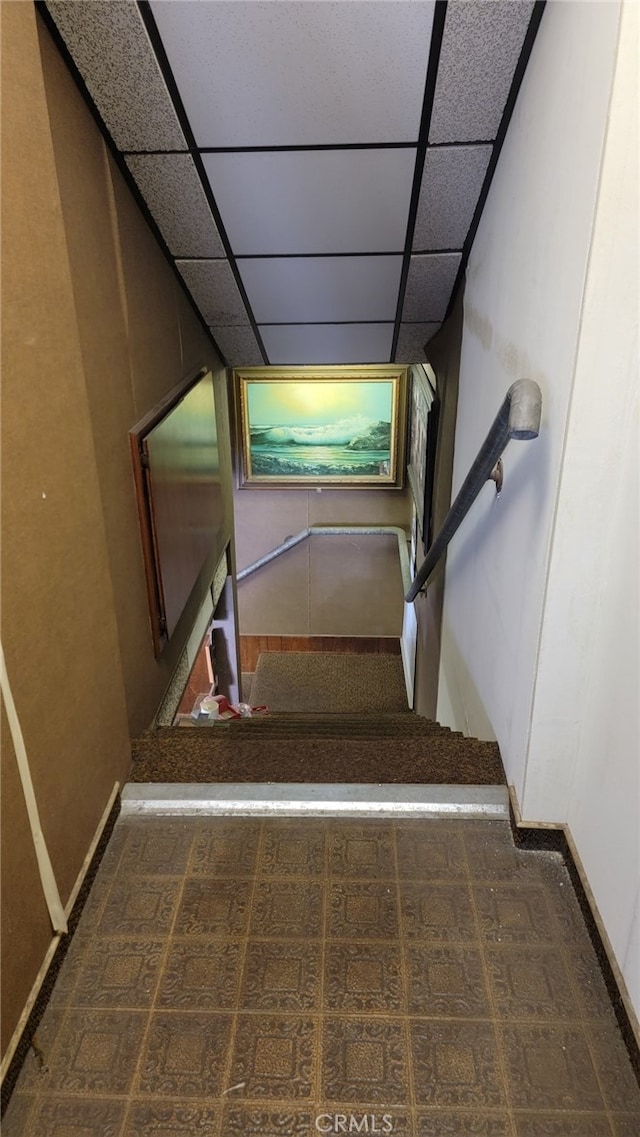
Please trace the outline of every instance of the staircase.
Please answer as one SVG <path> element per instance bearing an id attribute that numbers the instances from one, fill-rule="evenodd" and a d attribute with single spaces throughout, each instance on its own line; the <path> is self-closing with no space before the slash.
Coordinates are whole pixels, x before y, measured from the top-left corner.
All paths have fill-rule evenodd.
<path id="1" fill-rule="evenodd" d="M 259 783 L 417 785 L 504 785 L 505 778 L 497 744 L 470 738 L 409 712 L 379 714 L 280 714 L 215 723 L 207 727 L 151 729 L 132 741 L 131 783 Z"/>

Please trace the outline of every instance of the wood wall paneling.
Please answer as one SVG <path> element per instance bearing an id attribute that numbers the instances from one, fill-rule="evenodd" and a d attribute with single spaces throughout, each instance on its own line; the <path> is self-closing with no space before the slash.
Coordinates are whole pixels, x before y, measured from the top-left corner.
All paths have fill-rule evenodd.
<path id="1" fill-rule="evenodd" d="M 198 695 L 208 693 L 213 683 L 213 677 L 208 644 L 203 644 L 197 655 L 190 673 L 189 678 L 178 707 L 178 714 L 190 714 Z"/>
<path id="2" fill-rule="evenodd" d="M 384 653 L 400 655 L 400 639 L 393 637 L 306 636 L 260 636 L 240 635 L 241 669 L 243 673 L 251 673 L 255 671 L 259 655 L 265 652 L 336 652 L 354 654 L 373 654 Z"/>

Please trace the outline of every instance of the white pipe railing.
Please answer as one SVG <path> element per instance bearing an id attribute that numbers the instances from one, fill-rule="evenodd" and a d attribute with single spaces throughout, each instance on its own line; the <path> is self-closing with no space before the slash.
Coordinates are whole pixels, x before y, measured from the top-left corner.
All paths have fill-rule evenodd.
<path id="1" fill-rule="evenodd" d="M 401 572 L 404 592 L 408 591 L 412 584 L 407 547 L 409 539 L 408 534 L 401 527 L 386 525 L 311 525 L 293 536 L 288 537 L 277 547 L 237 573 L 237 581 L 239 582 L 311 536 L 338 535 L 391 535 L 397 538 Z"/>

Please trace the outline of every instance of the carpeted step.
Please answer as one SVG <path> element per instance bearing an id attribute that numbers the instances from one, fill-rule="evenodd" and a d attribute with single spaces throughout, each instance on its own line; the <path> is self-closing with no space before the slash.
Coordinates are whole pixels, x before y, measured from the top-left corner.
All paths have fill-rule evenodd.
<path id="1" fill-rule="evenodd" d="M 264 652 L 259 656 L 251 690 L 251 703 L 268 705 L 272 712 L 323 712 L 328 714 L 408 712 L 408 706 L 401 656 L 385 653 L 361 654 L 328 652 Z"/>
<path id="2" fill-rule="evenodd" d="M 473 740 L 439 728 L 418 736 L 384 736 L 377 739 L 304 736 L 294 738 L 268 737 L 253 733 L 250 726 L 244 730 L 217 727 L 197 729 L 163 729 L 149 732 L 132 743 L 133 767 L 130 780 L 136 782 L 278 782 L 412 784 L 503 784 L 505 780 L 497 744 Z"/>
<path id="3" fill-rule="evenodd" d="M 375 739 L 385 737 L 421 737 L 442 729 L 436 722 L 408 713 L 404 714 L 372 716 L 350 715 L 282 714 L 252 717 L 247 719 L 218 721 L 198 727 L 197 729 L 212 729 L 216 731 L 230 731 L 237 737 L 244 732 L 248 737 L 285 738 L 326 737 L 344 738 L 355 737 Z"/>

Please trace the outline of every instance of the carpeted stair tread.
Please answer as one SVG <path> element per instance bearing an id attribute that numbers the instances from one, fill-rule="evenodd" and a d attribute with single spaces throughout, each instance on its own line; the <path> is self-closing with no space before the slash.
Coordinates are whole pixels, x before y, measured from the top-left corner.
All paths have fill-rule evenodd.
<path id="1" fill-rule="evenodd" d="M 410 713 L 391 716 L 327 715 L 302 714 L 298 715 L 284 714 L 261 716 L 238 720 L 228 720 L 197 728 L 232 732 L 237 737 L 240 731 L 250 737 L 284 738 L 309 737 L 362 737 L 371 738 L 413 736 L 424 736 L 442 729 L 438 724 Z"/>
<path id="2" fill-rule="evenodd" d="M 266 652 L 259 655 L 251 690 L 251 700 L 254 705 L 266 704 L 275 712 L 324 712 L 328 714 L 404 712 L 408 710 L 402 661 L 399 655 L 381 653 L 363 654 L 327 652 Z"/>
<path id="3" fill-rule="evenodd" d="M 408 710 L 401 658 L 394 655 L 353 655 L 338 653 L 261 653 L 252 685 L 251 703 L 269 705 L 271 714 L 198 726 L 150 730 L 132 743 L 132 782 L 258 782 L 398 784 L 503 784 L 504 776 L 497 745 L 466 738 Z"/>
<path id="4" fill-rule="evenodd" d="M 257 734 L 239 724 L 241 730 L 218 727 L 191 729 L 166 728 L 148 732 L 132 743 L 133 768 L 130 781 L 137 782 L 279 782 L 411 784 L 503 784 L 505 780 L 497 744 L 470 739 L 439 728 L 417 736 L 386 736 L 375 738 L 302 736 L 295 738 L 270 737 Z"/>

